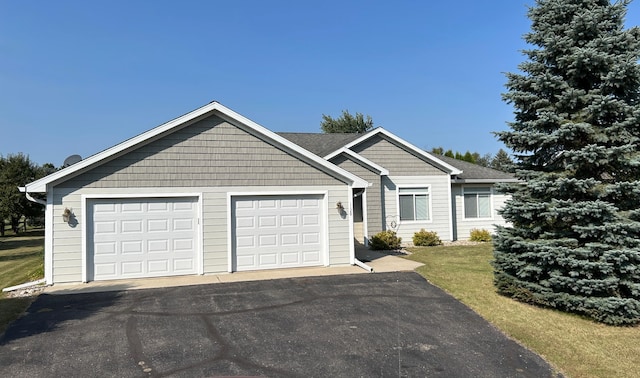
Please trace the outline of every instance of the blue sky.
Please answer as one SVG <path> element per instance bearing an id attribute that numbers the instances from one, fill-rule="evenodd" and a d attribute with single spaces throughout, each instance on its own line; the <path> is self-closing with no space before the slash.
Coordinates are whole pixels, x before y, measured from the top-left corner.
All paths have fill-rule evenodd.
<path id="1" fill-rule="evenodd" d="M 529 30 L 526 5 L 533 5 L 535 0 L 381 1 L 254 1 L 246 0 L 224 1 L 0 1 L 0 155 L 23 152 L 39 165 L 48 162 L 58 166 L 72 153 L 87 157 L 214 100 L 274 131 L 318 132 L 323 113 L 337 118 L 343 109 L 371 115 L 376 125 L 381 126 L 425 150 L 438 146 L 464 152 L 496 153 L 502 146 L 490 132 L 506 129 L 512 117 L 512 108 L 500 100 L 505 82 L 504 72 L 513 72 L 524 58 L 519 51 L 526 47 L 521 36 Z M 640 20 L 640 3 L 634 2 L 628 8 L 627 25 L 637 25 Z"/>

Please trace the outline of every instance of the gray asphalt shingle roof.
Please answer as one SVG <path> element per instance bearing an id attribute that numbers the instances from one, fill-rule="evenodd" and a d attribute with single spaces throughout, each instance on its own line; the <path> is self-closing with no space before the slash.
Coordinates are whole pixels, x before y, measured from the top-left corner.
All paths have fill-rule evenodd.
<path id="1" fill-rule="evenodd" d="M 294 143 L 319 156 L 323 157 L 343 147 L 354 140 L 364 135 L 363 134 L 349 133 L 305 133 L 283 132 L 277 132 L 277 134 Z"/>
<path id="2" fill-rule="evenodd" d="M 498 181 L 511 180 L 515 180 L 515 177 L 509 173 L 482 166 L 442 155 L 434 155 L 439 159 L 463 171 L 463 173 L 456 176 L 460 179 L 467 180 L 490 179 Z"/>
<path id="3" fill-rule="evenodd" d="M 278 132 L 277 134 L 284 138 L 317 155 L 323 157 L 343 147 L 349 143 L 363 136 L 363 134 L 347 133 L 306 133 L 284 132 Z M 497 181 L 514 180 L 514 176 L 508 173 L 485 167 L 445 156 L 437 155 L 433 156 L 450 165 L 463 171 L 463 173 L 456 176 L 462 180 L 493 180 Z"/>

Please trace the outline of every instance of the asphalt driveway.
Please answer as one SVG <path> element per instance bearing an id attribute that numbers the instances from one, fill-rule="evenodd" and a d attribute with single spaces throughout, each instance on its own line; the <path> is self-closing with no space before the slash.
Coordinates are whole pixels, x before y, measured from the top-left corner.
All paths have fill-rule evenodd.
<path id="1" fill-rule="evenodd" d="M 271 377 L 536 377 L 554 376 L 551 369 L 541 358 L 507 338 L 466 307 L 415 273 L 378 273 L 231 283 L 143 290 L 67 295 L 41 295 L 30 308 L 28 314 L 14 323 L 0 340 L 0 377 L 85 377 L 89 376 L 152 377 L 266 376 Z"/>

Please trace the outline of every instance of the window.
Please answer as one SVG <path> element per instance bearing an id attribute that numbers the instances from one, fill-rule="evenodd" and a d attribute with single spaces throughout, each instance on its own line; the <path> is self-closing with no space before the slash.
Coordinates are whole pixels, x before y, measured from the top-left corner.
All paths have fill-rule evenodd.
<path id="1" fill-rule="evenodd" d="M 429 220 L 430 218 L 429 203 L 429 188 L 399 188 L 399 199 L 400 221 L 410 221 Z"/>
<path id="2" fill-rule="evenodd" d="M 464 212 L 465 218 L 491 218 L 491 189 L 487 187 L 464 188 Z"/>

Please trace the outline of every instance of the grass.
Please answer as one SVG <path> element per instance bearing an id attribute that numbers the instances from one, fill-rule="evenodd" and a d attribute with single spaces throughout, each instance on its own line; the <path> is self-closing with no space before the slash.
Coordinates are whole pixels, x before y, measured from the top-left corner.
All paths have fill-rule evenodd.
<path id="1" fill-rule="evenodd" d="M 42 230 L 31 230 L 16 236 L 8 230 L 5 237 L 0 237 L 0 289 L 3 288 L 36 280 L 44 277 L 44 238 Z M 0 334 L 2 334 L 8 325 L 25 311 L 33 300 L 33 298 L 9 298 L 6 293 L 0 291 Z"/>
<path id="2" fill-rule="evenodd" d="M 616 327 L 599 324 L 585 318 L 549 309 L 545 309 L 521 303 L 497 294 L 493 282 L 493 272 L 490 262 L 492 258 L 492 245 L 488 243 L 469 246 L 417 247 L 409 250 L 413 253 L 408 258 L 426 264 L 417 271 L 431 282 L 443 289 L 467 305 L 506 334 L 540 355 L 568 377 L 637 377 L 640 369 L 640 327 Z"/>

